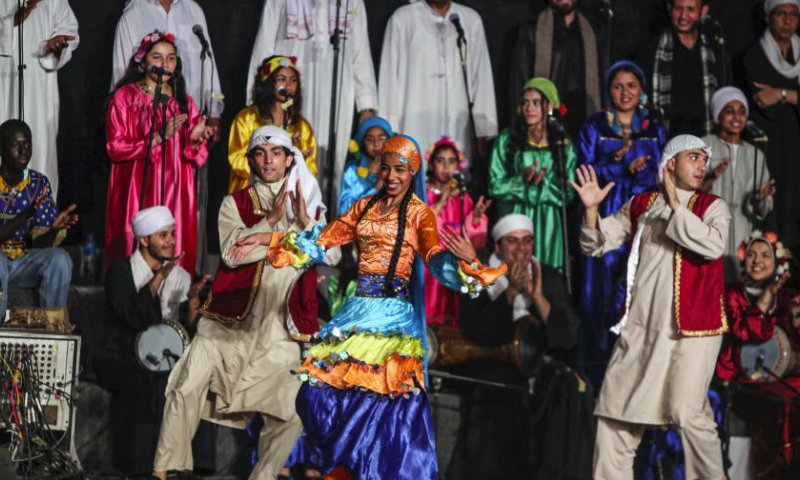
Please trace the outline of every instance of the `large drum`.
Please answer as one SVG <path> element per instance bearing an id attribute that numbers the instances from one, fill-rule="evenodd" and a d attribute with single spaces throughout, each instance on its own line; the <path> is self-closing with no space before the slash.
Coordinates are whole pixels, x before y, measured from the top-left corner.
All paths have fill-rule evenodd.
<path id="1" fill-rule="evenodd" d="M 779 327 L 775 327 L 774 334 L 770 340 L 759 344 L 746 345 L 742 347 L 739 353 L 739 365 L 741 373 L 752 381 L 772 382 L 777 380 L 761 369 L 760 364 L 774 372 L 779 378 L 800 373 L 800 358 L 796 352 L 792 350 L 787 333 Z"/>
<path id="2" fill-rule="evenodd" d="M 189 335 L 183 326 L 171 320 L 163 320 L 162 323 L 150 326 L 144 331 L 137 335 L 135 346 L 135 352 L 138 360 L 145 369 L 155 372 L 169 372 L 183 353 L 189 342 Z"/>

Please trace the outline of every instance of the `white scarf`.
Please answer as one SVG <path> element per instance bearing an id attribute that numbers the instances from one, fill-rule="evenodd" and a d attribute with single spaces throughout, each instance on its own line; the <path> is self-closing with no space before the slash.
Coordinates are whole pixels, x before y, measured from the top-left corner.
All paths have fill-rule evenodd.
<path id="1" fill-rule="evenodd" d="M 313 11 L 315 0 L 286 0 L 286 39 L 308 40 L 315 35 Z M 349 0 L 343 0 L 338 19 L 338 27 L 342 33 L 342 38 L 347 38 L 350 32 L 352 19 L 348 19 L 348 14 L 354 15 L 354 11 L 350 6 Z M 333 34 L 337 24 L 336 13 L 336 5 L 328 3 L 328 36 Z"/>
<path id="2" fill-rule="evenodd" d="M 767 58 L 775 70 L 776 70 L 783 76 L 790 79 L 794 79 L 800 83 L 800 37 L 793 35 L 791 39 L 792 54 L 794 55 L 795 65 L 791 64 L 784 59 L 780 49 L 768 28 L 767 28 L 760 40 L 761 46 Z"/>

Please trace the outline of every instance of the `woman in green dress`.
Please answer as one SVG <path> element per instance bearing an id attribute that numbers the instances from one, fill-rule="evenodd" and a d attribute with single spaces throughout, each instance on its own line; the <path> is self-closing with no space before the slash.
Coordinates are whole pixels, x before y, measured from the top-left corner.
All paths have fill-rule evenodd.
<path id="1" fill-rule="evenodd" d="M 494 198 L 500 218 L 508 213 L 519 213 L 530 217 L 534 225 L 534 255 L 539 261 L 563 272 L 564 256 L 561 210 L 562 200 L 562 182 L 554 155 L 556 146 L 554 136 L 547 128 L 547 117 L 552 110 L 561 108 L 557 88 L 548 79 L 536 77 L 527 82 L 523 88 L 516 116 L 511 126 L 502 131 L 495 142 L 490 162 L 489 183 L 489 193 Z M 566 196 L 568 203 L 575 194 L 569 187 L 569 181 L 574 180 L 577 157 L 572 143 L 566 138 L 564 144 Z"/>

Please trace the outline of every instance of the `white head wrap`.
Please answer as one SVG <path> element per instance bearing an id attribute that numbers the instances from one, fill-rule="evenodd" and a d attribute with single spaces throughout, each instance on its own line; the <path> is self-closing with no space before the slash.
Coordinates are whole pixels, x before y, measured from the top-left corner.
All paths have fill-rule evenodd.
<path id="1" fill-rule="evenodd" d="M 492 236 L 495 242 L 499 241 L 503 237 L 511 232 L 519 230 L 524 230 L 533 233 L 533 224 L 531 218 L 522 214 L 507 214 L 498 220 L 498 221 L 492 230 Z"/>
<path id="2" fill-rule="evenodd" d="M 747 115 L 749 116 L 749 106 L 746 97 L 742 91 L 735 87 L 728 86 L 718 89 L 713 96 L 710 103 L 710 108 L 713 120 L 717 122 L 720 114 L 727 104 L 733 101 L 738 101 L 743 104 Z"/>
<path id="3" fill-rule="evenodd" d="M 796 5 L 800 9 L 800 0 L 765 0 L 764 7 L 766 13 L 770 13 L 774 8 L 780 5 L 789 4 Z"/>
<path id="4" fill-rule="evenodd" d="M 674 137 L 666 144 L 662 152 L 661 159 L 658 168 L 658 174 L 659 182 L 663 182 L 663 172 L 668 160 L 674 158 L 680 153 L 684 151 L 696 149 L 702 149 L 707 155 L 706 162 L 711 156 L 712 152 L 710 147 L 701 139 L 692 135 L 683 134 Z"/>
<path id="5" fill-rule="evenodd" d="M 306 210 L 309 217 L 314 220 L 322 220 L 327 209 L 322 200 L 321 191 L 318 182 L 306 165 L 302 152 L 294 146 L 288 133 L 280 127 L 270 125 L 261 127 L 255 130 L 251 135 L 247 150 L 248 154 L 258 145 L 274 145 L 287 148 L 294 154 L 294 161 L 289 171 L 286 179 L 288 192 L 295 193 L 296 185 L 299 179 L 306 204 Z M 286 204 L 287 217 L 290 221 L 294 220 L 291 205 L 291 199 Z M 251 174 L 251 183 L 254 178 Z"/>
<path id="6" fill-rule="evenodd" d="M 131 223 L 135 237 L 146 237 L 170 225 L 174 225 L 175 221 L 171 211 L 165 206 L 155 206 L 140 211 L 136 214 Z"/>

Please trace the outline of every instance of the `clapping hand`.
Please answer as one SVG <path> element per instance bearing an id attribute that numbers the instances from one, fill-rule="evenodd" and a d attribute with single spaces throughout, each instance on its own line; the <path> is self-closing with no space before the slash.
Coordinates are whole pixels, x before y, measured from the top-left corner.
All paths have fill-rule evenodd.
<path id="1" fill-rule="evenodd" d="M 487 209 L 491 206 L 492 200 L 490 199 L 486 199 L 481 195 L 478 200 L 474 207 L 472 215 L 472 222 L 474 226 L 479 225 Z"/>
<path id="2" fill-rule="evenodd" d="M 267 216 L 267 220 L 270 226 L 274 227 L 284 216 L 285 204 L 288 196 L 287 193 L 286 182 L 284 181 L 274 200 L 272 208 Z"/>
<path id="3" fill-rule="evenodd" d="M 206 125 L 206 117 L 202 116 L 200 120 L 190 132 L 190 143 L 194 146 L 199 145 L 208 139 L 214 136 L 216 127 Z M 185 117 L 187 115 L 181 114 Z"/>
<path id="4" fill-rule="evenodd" d="M 632 147 L 634 142 L 631 140 L 627 140 L 621 148 L 615 152 L 614 157 L 614 161 L 619 162 L 621 161 Z"/>
<path id="5" fill-rule="evenodd" d="M 628 166 L 630 173 L 634 175 L 644 170 L 645 170 L 647 162 L 652 158 L 650 155 L 646 155 L 635 158 Z"/>
<path id="6" fill-rule="evenodd" d="M 211 278 L 211 274 L 206 274 L 198 281 L 192 284 L 187 294 L 188 302 L 189 300 L 189 307 L 195 310 L 200 307 L 200 294 L 205 285 L 209 282 Z"/>
<path id="7" fill-rule="evenodd" d="M 599 186 L 594 168 L 590 164 L 589 166 L 581 165 L 576 171 L 578 183 L 571 180 L 570 183 L 577 192 L 582 202 L 587 209 L 597 207 L 605 198 L 610 190 L 615 184 L 613 181 L 608 183 L 602 190 Z"/>
<path id="8" fill-rule="evenodd" d="M 78 215 L 73 213 L 76 209 L 76 205 L 72 204 L 65 210 L 59 213 L 52 225 L 52 229 L 68 229 L 78 223 L 79 217 Z"/>
<path id="9" fill-rule="evenodd" d="M 790 272 L 786 272 L 770 285 L 770 286 L 766 288 L 757 302 L 758 308 L 764 313 L 768 313 L 772 307 L 774 299 L 790 277 Z"/>
<path id="10" fill-rule="evenodd" d="M 674 173 L 669 170 L 667 166 L 665 166 L 663 172 L 663 181 L 661 188 L 664 197 L 670 208 L 674 211 L 681 205 L 678 197 L 674 175 Z"/>
<path id="11" fill-rule="evenodd" d="M 296 192 L 288 192 L 291 202 L 291 209 L 296 220 L 304 230 L 310 221 L 310 218 L 307 213 L 306 202 L 302 193 L 300 180 L 298 180 L 296 184 Z"/>
<path id="12" fill-rule="evenodd" d="M 546 167 L 539 168 L 540 163 L 538 159 L 533 164 L 522 171 L 522 175 L 525 180 L 533 185 L 538 185 L 542 180 L 546 172 Z"/>
<path id="13" fill-rule="evenodd" d="M 465 233 L 459 233 L 451 227 L 445 227 L 441 233 L 442 239 L 445 245 L 450 252 L 459 259 L 469 263 L 473 261 L 476 257 L 476 253 L 472 244 L 466 237 Z"/>
<path id="14" fill-rule="evenodd" d="M 775 194 L 776 190 L 775 186 L 776 182 L 774 179 L 768 180 L 770 181 L 765 182 L 760 185 L 755 193 L 754 197 L 755 201 L 763 201 Z"/>
<path id="15" fill-rule="evenodd" d="M 272 233 L 265 233 L 257 232 L 241 238 L 232 245 L 228 251 L 232 264 L 237 265 L 241 264 L 245 257 L 249 254 L 256 248 L 263 245 L 269 245 L 272 237 Z"/>

